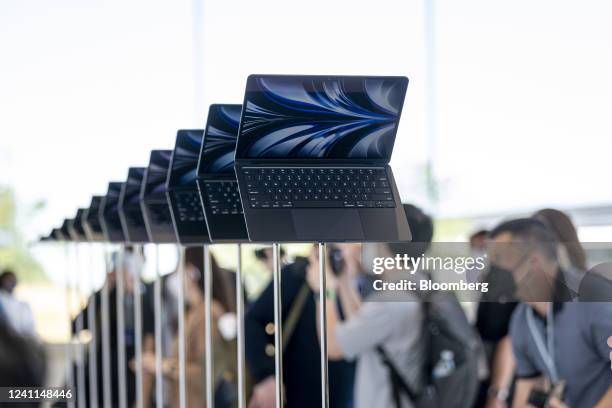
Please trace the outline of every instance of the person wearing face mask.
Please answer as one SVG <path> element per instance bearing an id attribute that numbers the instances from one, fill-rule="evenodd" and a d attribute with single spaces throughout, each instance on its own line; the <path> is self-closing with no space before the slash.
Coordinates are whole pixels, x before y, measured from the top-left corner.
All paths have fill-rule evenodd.
<path id="1" fill-rule="evenodd" d="M 612 406 L 612 376 L 610 372 L 606 339 L 612 331 L 612 303 L 572 302 L 573 296 L 566 284 L 558 254 L 558 241 L 545 224 L 538 220 L 526 218 L 504 222 L 491 232 L 490 262 L 494 266 L 509 273 L 512 278 L 514 296 L 523 303 L 519 304 L 513 314 L 510 325 L 511 346 L 516 363 L 516 383 L 513 402 L 513 407 L 544 406 L 554 408 L 577 407 L 591 407 L 602 408 Z"/>
<path id="2" fill-rule="evenodd" d="M 510 400 L 510 394 L 514 371 L 514 363 L 508 331 L 510 318 L 516 303 L 507 301 L 509 294 L 498 291 L 493 291 L 486 296 L 479 310 L 478 326 L 483 337 L 489 344 L 489 352 L 492 362 L 491 368 L 492 374 L 490 383 L 485 383 L 488 388 L 484 388 L 488 407 L 505 406 L 506 400 Z M 559 262 L 563 271 L 565 281 L 573 296 L 576 296 L 582 279 L 587 268 L 586 261 L 586 254 L 582 245 L 579 241 L 576 229 L 568 215 L 556 209 L 543 209 L 536 212 L 532 217 L 542 222 L 550 231 L 559 243 L 557 249 Z M 496 288 L 511 288 L 513 284 L 510 278 L 510 274 L 498 268 L 494 268 L 488 276 Z M 499 303 L 492 302 L 497 299 Z"/>
<path id="3" fill-rule="evenodd" d="M 205 324 L 206 314 L 204 302 L 204 279 L 203 275 L 204 265 L 203 251 L 201 247 L 190 247 L 185 250 L 184 270 L 185 274 L 185 344 L 187 407 L 206 407 L 205 394 Z M 215 407 L 230 407 L 235 401 L 228 401 L 228 395 L 232 394 L 233 381 L 236 377 L 236 350 L 234 342 L 235 334 L 225 327 L 235 327 L 235 316 L 231 325 L 223 323 L 235 315 L 235 296 L 230 272 L 219 267 L 214 257 L 211 254 L 212 287 L 213 347 L 213 366 L 215 397 Z M 178 379 L 178 335 L 174 340 L 171 356 L 162 360 L 162 371 L 170 384 L 170 407 L 179 407 Z M 155 353 L 146 353 L 143 357 L 143 369 L 150 374 L 155 374 Z M 169 289 L 173 293 L 172 284 L 174 278 L 169 277 Z"/>

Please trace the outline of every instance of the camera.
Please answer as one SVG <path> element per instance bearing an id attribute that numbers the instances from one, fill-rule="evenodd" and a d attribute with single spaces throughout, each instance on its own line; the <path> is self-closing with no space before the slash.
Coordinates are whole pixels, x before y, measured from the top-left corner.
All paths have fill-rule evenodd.
<path id="1" fill-rule="evenodd" d="M 563 401 L 564 397 L 565 389 L 565 382 L 560 382 L 552 385 L 554 386 L 547 392 L 540 390 L 535 389 L 531 391 L 528 399 L 528 403 L 533 406 L 537 408 L 545 408 L 549 407 L 549 402 L 553 397 Z"/>

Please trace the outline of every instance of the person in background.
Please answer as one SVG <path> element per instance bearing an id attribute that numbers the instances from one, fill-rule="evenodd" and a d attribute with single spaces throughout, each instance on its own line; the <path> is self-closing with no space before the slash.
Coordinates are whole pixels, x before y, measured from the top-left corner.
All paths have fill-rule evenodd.
<path id="1" fill-rule="evenodd" d="M 187 407 L 201 407 L 206 406 L 205 395 L 205 323 L 206 315 L 204 301 L 204 279 L 203 275 L 204 265 L 203 252 L 201 247 L 190 247 L 185 250 L 185 299 L 186 303 L 185 330 L 185 343 Z M 235 349 L 232 345 L 232 339 L 226 339 L 226 335 L 220 328 L 219 321 L 229 313 L 235 313 L 235 297 L 230 277 L 230 272 L 219 267 L 214 257 L 211 254 L 212 286 L 213 346 L 214 355 L 213 360 L 216 393 L 215 398 L 215 408 L 220 407 L 231 406 L 231 402 L 223 401 L 223 395 L 219 395 L 225 388 L 219 386 L 224 378 L 235 378 L 235 367 L 230 363 L 236 361 Z M 162 372 L 171 384 L 170 407 L 179 407 L 178 346 L 178 336 L 174 343 L 172 357 L 163 359 Z M 151 352 L 143 354 L 143 367 L 144 371 L 154 375 L 155 371 L 155 354 Z"/>
<path id="2" fill-rule="evenodd" d="M 559 262 L 565 274 L 565 280 L 568 287 L 574 295 L 578 295 L 580 284 L 587 271 L 587 258 L 585 250 L 579 240 L 576 228 L 568 215 L 561 211 L 554 209 L 543 209 L 536 212 L 532 217 L 544 223 L 553 234 L 559 243 L 558 248 L 558 256 Z"/>
<path id="3" fill-rule="evenodd" d="M 46 358 L 43 346 L 30 336 L 24 336 L 18 333 L 13 329 L 12 325 L 7 322 L 5 316 L 0 308 L 0 387 L 22 388 L 25 387 L 41 387 L 44 385 L 46 369 Z M 29 403 L 24 401 L 15 404 L 7 403 L 0 404 L 3 407 L 31 408 L 38 407 L 40 403 Z"/>
<path id="4" fill-rule="evenodd" d="M 261 262 L 265 265 L 267 271 L 271 273 L 273 272 L 273 247 L 263 247 L 255 250 L 254 253 L 257 260 Z M 280 261 L 281 266 L 286 264 L 286 252 L 281 246 L 280 251 L 281 263 Z"/>
<path id="5" fill-rule="evenodd" d="M 336 276 L 331 269 L 327 268 L 327 292 L 319 294 L 319 272 L 316 253 L 312 255 L 307 280 L 316 295 L 318 310 L 323 302 L 327 302 L 328 354 L 330 360 L 347 359 L 357 361 L 356 379 L 354 391 L 355 408 L 385 407 L 412 407 L 413 403 L 404 392 L 397 396 L 390 380 L 389 368 L 384 362 L 379 349 L 383 350 L 403 379 L 413 389 L 418 390 L 422 388 L 425 356 L 424 343 L 420 341 L 424 316 L 422 304 L 417 294 L 404 292 L 400 295 L 387 292 L 374 292 L 367 297 L 367 301 L 362 302 L 354 285 L 355 274 L 364 269 L 360 260 L 360 244 L 345 244 L 340 245 L 347 268 Z M 402 256 L 419 257 L 429 249 L 433 235 L 433 223 L 430 217 L 413 205 L 403 204 L 404 209 L 413 237 L 413 243 L 379 244 L 378 256 L 389 257 Z M 406 271 L 386 270 L 382 275 L 385 282 L 420 279 L 423 271 Z M 334 305 L 338 295 L 347 317 L 342 321 Z"/>
<path id="6" fill-rule="evenodd" d="M 481 254 L 485 253 L 486 249 L 487 240 L 489 231 L 485 229 L 480 229 L 469 236 L 470 248 L 473 253 Z"/>
<path id="7" fill-rule="evenodd" d="M 502 223 L 491 232 L 490 237 L 495 245 L 490 252 L 491 264 L 510 273 L 514 282 L 514 291 L 517 298 L 523 301 L 516 309 L 511 319 L 510 332 L 512 350 L 516 363 L 516 384 L 514 393 L 513 406 L 519 408 L 535 405 L 537 399 L 552 408 L 579 407 L 591 407 L 602 408 L 612 406 L 612 376 L 609 371 L 609 352 L 605 344 L 607 336 L 612 332 L 612 303 L 598 303 L 572 302 L 572 296 L 564 282 L 564 276 L 558 256 L 558 244 L 553 233 L 541 221 L 531 218 L 523 218 Z"/>
<path id="8" fill-rule="evenodd" d="M 0 309 L 2 309 L 8 324 L 19 334 L 35 338 L 37 337 L 35 327 L 34 317 L 30 305 L 19 300 L 14 295 L 14 291 L 18 283 L 16 275 L 12 270 L 5 270 L 0 276 Z"/>
<path id="9" fill-rule="evenodd" d="M 510 396 L 515 367 L 510 338 L 507 336 L 509 328 L 510 317 L 516 305 L 514 302 L 502 302 L 502 303 L 485 303 L 481 305 L 478 323 L 482 338 L 489 341 L 489 352 L 493 348 L 494 352 L 491 358 L 491 379 L 487 393 L 487 406 L 491 408 L 498 407 L 503 407 Z M 584 249 L 579 241 L 576 229 L 568 215 L 559 210 L 551 209 L 543 209 L 536 212 L 532 217 L 544 223 L 549 229 L 558 243 L 558 258 L 563 271 L 566 284 L 574 294 L 578 292 L 578 288 L 582 277 L 586 269 L 586 255 Z M 505 276 L 503 280 L 508 280 L 508 276 L 494 267 L 492 272 Z M 509 283 L 503 284 L 510 287 Z M 489 302 L 492 299 L 485 299 Z M 496 296 L 492 294 L 488 297 Z"/>
<path id="10" fill-rule="evenodd" d="M 309 408 L 321 405 L 320 347 L 318 342 L 315 313 L 316 308 L 315 295 L 306 282 L 307 269 L 311 266 L 306 258 L 299 257 L 282 269 L 282 297 L 281 301 L 283 321 L 283 371 L 286 406 L 294 408 Z M 249 402 L 249 408 L 271 408 L 275 407 L 274 324 L 274 312 L 273 287 L 271 282 L 257 299 L 252 303 L 247 311 L 245 320 L 246 338 L 246 356 L 254 382 L 253 394 Z M 354 364 L 345 361 L 338 360 L 329 362 L 329 384 L 330 408 L 348 408 L 352 406 L 352 398 L 354 375 Z M 340 308 L 340 304 L 336 303 L 333 307 Z M 316 252 L 314 245 L 311 251 Z"/>
<path id="11" fill-rule="evenodd" d="M 609 347 L 612 349 L 612 336 L 609 337 L 607 342 Z M 612 351 L 611 349 L 610 354 L 611 368 L 612 370 Z"/>

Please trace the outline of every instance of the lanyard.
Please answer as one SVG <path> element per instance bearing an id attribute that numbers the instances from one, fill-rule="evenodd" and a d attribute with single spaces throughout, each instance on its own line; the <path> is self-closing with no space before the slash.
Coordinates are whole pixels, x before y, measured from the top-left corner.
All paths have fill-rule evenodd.
<path id="1" fill-rule="evenodd" d="M 546 323 L 546 333 L 547 347 L 542 335 L 535 325 L 534 311 L 531 307 L 527 307 L 526 310 L 527 323 L 532 337 L 533 338 L 539 353 L 545 364 L 551 379 L 554 382 L 558 382 L 559 378 L 557 368 L 554 359 L 554 320 L 552 303 L 549 303 L 547 308 Z"/>

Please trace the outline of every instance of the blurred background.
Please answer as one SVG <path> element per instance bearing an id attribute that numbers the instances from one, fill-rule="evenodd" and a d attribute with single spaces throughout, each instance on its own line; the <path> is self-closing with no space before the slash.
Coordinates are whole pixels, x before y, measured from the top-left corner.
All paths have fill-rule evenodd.
<path id="1" fill-rule="evenodd" d="M 437 241 L 465 241 L 470 233 L 508 217 L 550 206 L 566 210 L 578 225 L 581 241 L 608 241 L 612 236 L 612 193 L 608 163 L 612 148 L 612 24 L 612 3 L 605 0 L 564 1 L 418 0 L 312 0 L 305 2 L 282 0 L 177 0 L 173 1 L 3 0 L 0 13 L 0 266 L 14 269 L 20 280 L 17 296 L 31 304 L 41 338 L 52 343 L 66 340 L 68 327 L 58 327 L 50 317 L 65 312 L 66 302 L 58 301 L 70 262 L 58 246 L 33 245 L 33 241 L 90 202 L 91 194 L 104 194 L 108 182 L 125 180 L 128 166 L 146 166 L 150 149 L 172 148 L 177 128 L 203 128 L 209 103 L 241 103 L 247 74 L 255 73 L 407 75 L 410 82 L 391 165 L 404 201 L 420 205 L 435 217 Z M 247 285 L 253 295 L 264 285 L 268 275 L 245 248 Z M 102 249 L 92 250 L 91 283 L 95 288 L 102 284 L 104 269 Z M 162 269 L 169 273 L 177 262 L 174 248 L 165 248 Z M 222 264 L 231 265 L 235 247 L 215 246 Z M 289 247 L 289 254 L 301 253 L 304 247 Z"/>

